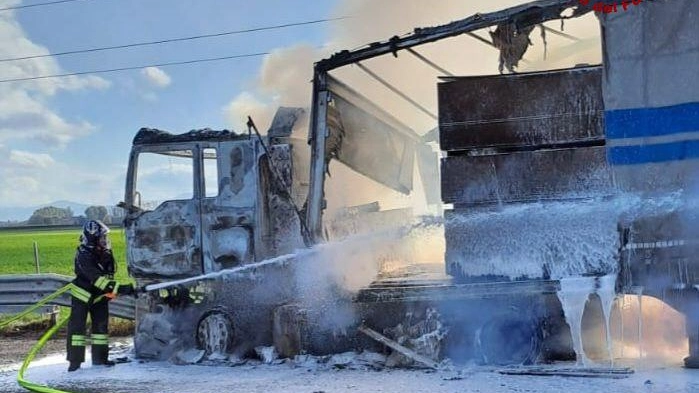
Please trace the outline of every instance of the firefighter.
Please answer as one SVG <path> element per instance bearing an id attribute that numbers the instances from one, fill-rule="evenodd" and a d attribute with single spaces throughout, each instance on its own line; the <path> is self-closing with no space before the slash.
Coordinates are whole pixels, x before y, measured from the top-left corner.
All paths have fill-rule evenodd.
<path id="1" fill-rule="evenodd" d="M 72 296 L 71 313 L 69 318 L 67 342 L 67 359 L 70 364 L 68 370 L 70 372 L 77 370 L 85 359 L 85 346 L 88 341 L 86 335 L 86 321 L 89 313 L 91 320 L 91 335 L 90 339 L 93 365 L 113 366 L 115 362 L 108 360 L 108 302 L 118 295 L 135 295 L 136 291 L 133 284 L 120 284 L 113 279 L 115 271 L 115 262 L 108 237 L 109 229 L 105 224 L 97 220 L 89 220 L 84 225 L 74 263 L 75 276 L 71 292 Z"/>

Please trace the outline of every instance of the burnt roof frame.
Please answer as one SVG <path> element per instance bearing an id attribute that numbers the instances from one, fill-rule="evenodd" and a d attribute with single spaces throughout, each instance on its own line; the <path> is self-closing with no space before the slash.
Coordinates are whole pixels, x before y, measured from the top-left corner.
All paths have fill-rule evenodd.
<path id="1" fill-rule="evenodd" d="M 469 17 L 438 26 L 422 28 L 415 28 L 411 34 L 402 37 L 394 36 L 387 40 L 370 44 L 362 48 L 352 51 L 343 50 L 332 55 L 328 58 L 319 61 L 315 65 L 315 72 L 328 72 L 334 69 L 360 61 L 391 53 L 397 57 L 397 51 L 456 36 L 484 28 L 506 23 L 513 23 L 518 27 L 529 26 L 556 19 L 569 19 L 581 16 L 593 10 L 591 5 L 582 5 L 579 0 L 537 0 L 531 2 L 488 13 L 477 13 Z M 562 12 L 572 8 L 573 14 L 569 16 L 563 16 Z"/>
<path id="2" fill-rule="evenodd" d="M 402 37 L 394 36 L 387 40 L 370 44 L 354 51 L 343 50 L 315 63 L 314 68 L 312 106 L 309 128 L 308 141 L 311 146 L 311 163 L 310 184 L 306 202 L 305 219 L 312 243 L 319 243 L 323 240 L 322 213 L 325 205 L 324 196 L 325 175 L 327 171 L 325 142 L 327 134 L 327 126 L 326 119 L 328 102 L 332 99 L 327 84 L 328 73 L 335 69 L 369 59 L 391 53 L 396 57 L 398 51 L 456 36 L 484 28 L 504 24 L 514 24 L 517 28 L 539 24 L 551 20 L 577 18 L 592 11 L 592 4 L 585 5 L 579 0 L 538 0 L 488 13 L 477 13 L 466 18 L 438 26 L 414 29 L 412 33 Z M 566 16 L 562 15 L 566 10 L 572 10 L 571 14 Z"/>

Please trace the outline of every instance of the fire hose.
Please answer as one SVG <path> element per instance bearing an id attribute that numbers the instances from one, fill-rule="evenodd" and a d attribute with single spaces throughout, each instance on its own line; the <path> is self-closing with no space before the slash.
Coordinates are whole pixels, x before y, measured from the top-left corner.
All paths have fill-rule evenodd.
<path id="1" fill-rule="evenodd" d="M 72 393 L 67 391 L 57 389 L 29 381 L 24 378 L 24 374 L 29 365 L 50 338 L 68 322 L 69 317 L 63 317 L 58 322 L 42 335 L 38 341 L 30 350 L 20 368 L 18 372 L 17 380 L 19 385 L 30 391 L 41 393 Z M 75 285 L 71 283 L 64 286 L 18 314 L 4 322 L 0 322 L 0 328 L 4 327 L 15 321 L 44 306 L 52 300 L 71 290 Z"/>
<path id="2" fill-rule="evenodd" d="M 24 378 L 24 374 L 29 365 L 34 359 L 39 351 L 43 348 L 48 340 L 59 330 L 67 324 L 69 317 L 65 317 L 60 319 L 57 323 L 44 333 L 35 345 L 31 348 L 19 370 L 17 380 L 19 385 L 30 391 L 41 393 L 73 393 L 66 391 L 57 389 L 29 381 Z M 148 285 L 143 288 L 144 292 L 148 292 L 173 286 L 200 280 L 212 279 L 222 275 L 241 272 L 249 269 L 261 267 L 266 265 L 286 262 L 294 257 L 298 256 L 298 254 L 288 254 L 251 265 L 220 271 L 212 274 L 203 275 L 180 280 Z M 62 287 L 53 293 L 48 295 L 33 305 L 7 320 L 0 323 L 0 329 L 14 322 L 44 306 L 51 301 L 69 291 L 75 286 L 71 283 Z"/>

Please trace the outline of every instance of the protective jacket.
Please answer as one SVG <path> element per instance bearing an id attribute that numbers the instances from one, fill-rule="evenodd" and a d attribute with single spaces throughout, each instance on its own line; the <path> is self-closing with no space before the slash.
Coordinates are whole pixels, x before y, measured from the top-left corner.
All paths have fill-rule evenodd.
<path id="1" fill-rule="evenodd" d="M 80 245 L 77 250 L 75 258 L 74 267 L 76 277 L 73 282 L 77 286 L 90 292 L 91 295 L 97 296 L 114 291 L 116 283 L 113 279 L 115 271 L 115 261 L 111 250 L 107 249 L 98 251 L 95 247 L 89 247 L 84 245 Z"/>
<path id="2" fill-rule="evenodd" d="M 110 249 L 99 248 L 94 246 L 80 245 L 77 250 L 74 262 L 74 268 L 76 276 L 73 281 L 71 311 L 68 327 L 67 354 L 67 360 L 71 362 L 71 366 L 78 365 L 85 361 L 85 347 L 88 342 L 86 334 L 86 323 L 88 315 L 92 318 L 90 341 L 92 350 L 92 363 L 97 365 L 113 363 L 108 360 L 108 320 L 109 316 L 108 301 L 116 294 L 122 295 L 134 293 L 134 288 L 132 284 L 118 284 L 113 278 L 115 271 L 115 260 Z"/>

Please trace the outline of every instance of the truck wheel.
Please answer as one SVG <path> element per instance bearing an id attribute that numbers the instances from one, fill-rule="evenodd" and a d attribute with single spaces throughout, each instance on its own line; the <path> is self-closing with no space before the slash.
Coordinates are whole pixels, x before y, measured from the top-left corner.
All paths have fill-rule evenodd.
<path id="1" fill-rule="evenodd" d="M 476 333 L 476 347 L 482 361 L 486 364 L 501 365 L 530 364 L 537 360 L 541 347 L 542 339 L 540 330 L 536 321 L 511 315 L 493 318 L 482 326 Z"/>
<path id="2" fill-rule="evenodd" d="M 213 310 L 206 313 L 201 319 L 198 325 L 196 338 L 199 348 L 204 350 L 207 355 L 218 353 L 223 354 L 228 353 L 232 345 L 234 334 L 232 320 L 228 314 L 220 310 Z"/>

